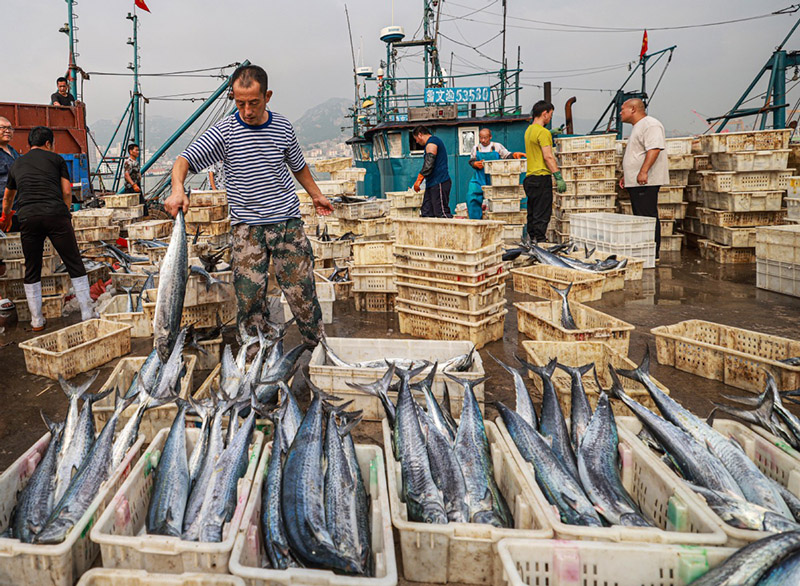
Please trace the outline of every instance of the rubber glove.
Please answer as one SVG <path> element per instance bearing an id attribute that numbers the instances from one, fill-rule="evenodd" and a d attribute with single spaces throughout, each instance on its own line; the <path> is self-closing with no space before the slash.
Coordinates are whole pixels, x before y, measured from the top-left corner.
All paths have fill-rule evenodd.
<path id="1" fill-rule="evenodd" d="M 521 159 L 526 158 L 526 153 L 520 152 L 515 152 L 511 155 L 513 159 Z"/>
<path id="2" fill-rule="evenodd" d="M 134 184 L 133 188 L 134 192 L 138 192 L 137 193 L 141 192 L 139 185 L 135 184 Z"/>
<path id="3" fill-rule="evenodd" d="M 4 232 L 8 232 L 11 227 L 12 222 L 12 218 L 16 212 L 12 209 L 7 217 L 5 213 L 0 214 L 0 227 Z"/>
<path id="4" fill-rule="evenodd" d="M 558 193 L 564 193 L 567 189 L 567 185 L 560 171 L 553 174 L 556 181 L 556 189 Z"/>
<path id="5" fill-rule="evenodd" d="M 419 192 L 421 189 L 421 185 L 422 181 L 426 178 L 421 174 L 419 174 L 416 181 L 413 186 L 413 188 L 415 192 Z"/>
<path id="6" fill-rule="evenodd" d="M 484 161 L 482 160 L 476 160 L 473 164 L 473 166 L 475 169 L 482 170 L 484 169 Z"/>

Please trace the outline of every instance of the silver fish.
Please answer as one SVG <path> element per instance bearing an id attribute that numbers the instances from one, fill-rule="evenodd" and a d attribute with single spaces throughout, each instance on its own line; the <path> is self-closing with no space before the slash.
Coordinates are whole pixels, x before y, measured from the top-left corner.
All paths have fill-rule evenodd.
<path id="1" fill-rule="evenodd" d="M 169 245 L 161 266 L 154 318 L 154 345 L 162 361 L 167 361 L 172 350 L 180 327 L 188 275 L 188 254 L 183 211 L 179 210 L 174 223 L 173 230 Z"/>

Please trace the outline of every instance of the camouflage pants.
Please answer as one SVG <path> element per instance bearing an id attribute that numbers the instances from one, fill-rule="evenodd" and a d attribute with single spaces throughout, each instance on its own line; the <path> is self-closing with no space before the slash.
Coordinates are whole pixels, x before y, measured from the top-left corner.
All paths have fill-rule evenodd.
<path id="1" fill-rule="evenodd" d="M 257 325 L 263 332 L 267 330 L 266 323 L 269 319 L 269 306 L 267 296 L 268 266 L 272 257 L 277 282 L 284 294 L 305 342 L 315 345 L 324 335 L 321 309 L 317 298 L 313 273 L 314 259 L 311 246 L 305 234 L 301 219 L 291 219 L 280 223 L 254 226 L 243 224 L 233 225 L 232 260 L 234 275 L 234 285 L 238 307 L 238 322 L 244 326 L 250 335 L 255 335 Z"/>

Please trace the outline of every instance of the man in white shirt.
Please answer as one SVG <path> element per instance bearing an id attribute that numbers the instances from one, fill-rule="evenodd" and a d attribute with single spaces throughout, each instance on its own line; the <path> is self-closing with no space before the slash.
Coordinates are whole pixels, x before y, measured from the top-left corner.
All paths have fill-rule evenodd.
<path id="1" fill-rule="evenodd" d="M 634 125 L 629 138 L 623 160 L 623 177 L 620 181 L 620 187 L 624 188 L 630 193 L 633 215 L 652 217 L 656 218 L 655 228 L 656 258 L 658 258 L 660 249 L 660 224 L 658 220 L 658 193 L 660 186 L 669 184 L 668 159 L 666 152 L 666 140 L 664 127 L 660 122 L 646 113 L 643 101 L 639 99 L 630 99 L 623 104 L 620 113 L 622 122 Z"/>
<path id="2" fill-rule="evenodd" d="M 479 142 L 473 147 L 469 163 L 476 171 L 468 186 L 467 203 L 469 219 L 482 219 L 483 187 L 489 184 L 484 169 L 484 161 L 514 158 L 515 159 L 524 158 L 524 153 L 508 151 L 501 143 L 492 141 L 492 132 L 487 128 L 482 128 L 479 133 Z"/>

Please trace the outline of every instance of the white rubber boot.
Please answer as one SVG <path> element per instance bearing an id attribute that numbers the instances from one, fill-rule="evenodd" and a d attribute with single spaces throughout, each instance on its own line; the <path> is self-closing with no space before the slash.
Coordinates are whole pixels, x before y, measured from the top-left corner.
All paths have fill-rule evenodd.
<path id="1" fill-rule="evenodd" d="M 43 316 L 42 309 L 42 286 L 41 281 L 33 284 L 24 284 L 24 288 L 31 317 L 31 326 L 34 331 L 40 331 L 44 328 L 46 321 Z"/>
<path id="2" fill-rule="evenodd" d="M 99 318 L 99 315 L 90 296 L 90 287 L 88 278 L 85 274 L 84 276 L 72 279 L 73 288 L 81 309 L 82 321 Z"/>

